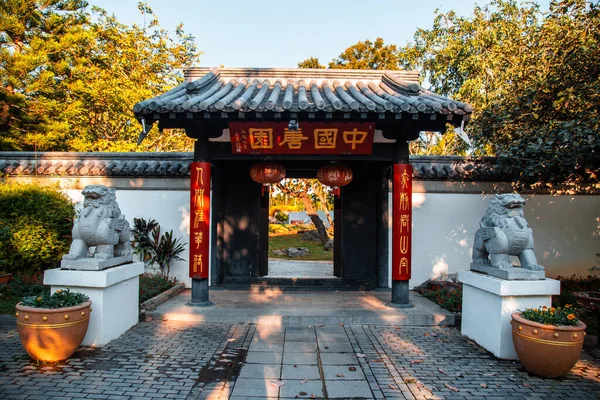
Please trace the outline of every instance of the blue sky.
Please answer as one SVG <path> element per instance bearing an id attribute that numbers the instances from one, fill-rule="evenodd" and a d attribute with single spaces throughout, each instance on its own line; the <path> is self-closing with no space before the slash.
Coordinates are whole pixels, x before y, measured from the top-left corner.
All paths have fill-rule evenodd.
<path id="1" fill-rule="evenodd" d="M 198 49 L 204 53 L 200 59 L 200 66 L 253 67 L 297 67 L 297 63 L 311 56 L 318 57 L 322 64 L 326 64 L 348 47 L 360 41 L 382 37 L 386 44 L 404 45 L 411 40 L 416 28 L 431 28 L 436 8 L 444 12 L 453 10 L 460 15 L 471 14 L 475 4 L 486 4 L 487 1 L 463 0 L 459 1 L 439 0 L 376 0 L 366 1 L 350 0 L 258 1 L 146 0 L 158 18 L 162 27 L 172 30 L 182 21 L 185 31 L 195 36 Z M 91 4 L 99 6 L 116 15 L 121 22 L 143 24 L 143 18 L 137 9 L 137 0 L 89 0 Z"/>

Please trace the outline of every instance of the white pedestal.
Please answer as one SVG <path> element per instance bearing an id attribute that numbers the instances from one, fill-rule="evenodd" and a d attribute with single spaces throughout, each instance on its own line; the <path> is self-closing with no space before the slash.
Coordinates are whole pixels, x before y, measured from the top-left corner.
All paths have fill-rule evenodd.
<path id="1" fill-rule="evenodd" d="M 549 279 L 530 281 L 509 281 L 470 271 L 464 270 L 459 272 L 459 281 L 463 284 L 462 317 L 461 333 L 473 340 L 499 358 L 513 360 L 519 359 L 514 349 L 510 322 L 512 313 L 529 308 L 537 308 L 541 306 L 551 307 L 551 296 L 560 294 L 560 281 Z"/>
<path id="2" fill-rule="evenodd" d="M 88 330 L 82 344 L 89 346 L 102 346 L 115 339 L 133 326 L 137 324 L 139 317 L 139 277 L 144 271 L 144 263 L 137 262 L 99 271 L 62 270 L 59 268 L 45 271 L 44 278 L 44 284 L 51 286 L 51 291 L 69 289 L 73 291 L 82 293 L 88 296 L 92 302 L 92 310 Z"/>

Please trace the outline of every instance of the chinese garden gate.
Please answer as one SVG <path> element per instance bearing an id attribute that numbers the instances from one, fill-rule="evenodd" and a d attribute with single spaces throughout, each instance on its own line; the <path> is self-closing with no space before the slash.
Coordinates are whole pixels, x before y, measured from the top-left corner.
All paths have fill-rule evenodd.
<path id="1" fill-rule="evenodd" d="M 190 189 L 190 275 L 192 279 L 192 305 L 208 304 L 208 280 L 210 268 L 211 284 L 247 283 L 268 273 L 268 194 L 249 175 L 250 168 L 257 162 L 269 161 L 281 163 L 287 171 L 287 177 L 315 178 L 318 168 L 333 162 L 342 163 L 352 169 L 354 177 L 350 184 L 341 188 L 335 207 L 335 233 L 334 274 L 347 282 L 368 284 L 374 287 L 387 287 L 388 273 L 392 273 L 392 306 L 409 306 L 408 291 L 411 266 L 412 171 L 409 161 L 408 142 L 416 139 L 421 131 L 444 131 L 447 123 L 458 126 L 468 121 L 472 108 L 467 104 L 445 98 L 420 87 L 417 72 L 296 69 L 221 69 L 191 68 L 186 71 L 186 81 L 162 95 L 136 104 L 134 111 L 143 128 L 141 142 L 156 121 L 161 128 L 183 128 L 188 136 L 196 139 Z M 388 266 L 389 219 L 392 223 L 392 267 Z M 393 188 L 392 215 L 388 217 L 388 197 L 390 180 Z"/>

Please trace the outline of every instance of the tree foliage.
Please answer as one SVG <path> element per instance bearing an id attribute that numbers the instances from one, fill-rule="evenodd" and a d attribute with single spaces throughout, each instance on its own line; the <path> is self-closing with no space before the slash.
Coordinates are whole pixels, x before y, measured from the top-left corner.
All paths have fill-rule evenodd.
<path id="1" fill-rule="evenodd" d="M 84 1 L 68 0 L 43 0 L 30 1 L 8 0 L 0 4 L 0 79 L 3 84 L 0 90 L 0 149 L 9 150 L 137 151 L 144 150 L 182 150 L 191 148 L 191 141 L 180 132 L 166 132 L 140 147 L 134 146 L 141 127 L 133 117 L 132 108 L 136 102 L 162 93 L 182 80 L 182 68 L 193 63 L 198 56 L 193 37 L 187 35 L 179 25 L 173 38 L 163 29 L 149 7 L 140 2 L 138 9 L 149 23 L 143 26 L 123 24 L 100 8 L 94 7 L 90 11 Z"/>
<path id="2" fill-rule="evenodd" d="M 91 41 L 91 37 L 85 27 L 88 23 L 89 16 L 85 11 L 86 3 L 81 0 L 61 0 L 29 1 L 8 0 L 0 2 L 0 147 L 1 149 L 61 148 L 69 132 L 69 114 L 72 102 L 69 95 L 76 84 L 71 77 L 85 62 L 85 52 Z"/>
<path id="3" fill-rule="evenodd" d="M 528 186 L 543 186 L 555 191 L 557 184 L 573 185 L 580 190 L 598 183 L 598 169 L 600 165 L 600 122 L 599 118 L 600 90 L 600 15 L 597 2 L 587 2 L 583 0 L 555 0 L 550 3 L 549 12 L 542 14 L 538 5 L 530 3 L 519 5 L 515 0 L 495 0 L 486 6 L 476 7 L 472 16 L 460 17 L 453 12 L 438 13 L 430 30 L 417 30 L 414 43 L 402 49 L 408 65 L 423 70 L 425 79 L 431 84 L 434 91 L 471 103 L 476 110 L 468 131 L 478 153 L 499 155 L 505 169 L 516 177 L 518 184 Z"/>
<path id="4" fill-rule="evenodd" d="M 286 195 L 300 200 L 303 204 L 307 214 L 317 229 L 321 241 L 324 245 L 328 245 L 330 241 L 327 231 L 323 222 L 318 215 L 315 209 L 318 205 L 325 212 L 330 224 L 333 222 L 327 208 L 327 203 L 328 189 L 323 186 L 317 179 L 286 179 L 276 185 L 277 189 Z"/>
<path id="5" fill-rule="evenodd" d="M 445 133 L 426 131 L 421 132 L 418 139 L 410 142 L 409 145 L 410 154 L 417 155 L 424 155 L 447 156 L 451 155 L 464 156 L 468 155 L 469 145 L 461 138 L 460 138 L 453 127 L 448 127 Z"/>
<path id="6" fill-rule="evenodd" d="M 401 68 L 397 45 L 385 45 L 382 38 L 378 38 L 373 42 L 366 40 L 363 42 L 359 42 L 349 47 L 329 64 L 329 68 L 336 69 L 362 69 L 385 70 L 396 70 Z"/>
<path id="7" fill-rule="evenodd" d="M 6 271 L 12 273 L 33 273 L 50 268 L 57 267 L 63 255 L 68 253 L 71 239 L 72 220 L 75 214 L 71 200 L 55 186 L 41 186 L 37 184 L 31 184 L 11 182 L 0 182 L 0 271 Z"/>
<path id="8" fill-rule="evenodd" d="M 557 185 L 571 185 L 578 190 L 585 190 L 598 185 L 600 162 L 600 13 L 598 1 L 574 0 L 552 0 L 548 12 L 542 12 L 538 4 L 532 2 L 520 3 L 515 0 L 492 0 L 489 4 L 475 7 L 472 15 L 460 16 L 453 11 L 437 12 L 431 29 L 417 29 L 413 43 L 398 48 L 394 45 L 384 45 L 383 40 L 360 42 L 350 47 L 329 64 L 329 68 L 382 69 L 418 69 L 422 71 L 422 81 L 435 92 L 472 104 L 475 110 L 466 131 L 473 142 L 472 155 L 497 155 L 503 168 L 514 177 L 518 186 L 540 186 L 557 191 Z M 412 143 L 411 152 L 418 154 L 465 154 L 468 148 L 451 129 L 443 137 L 438 133 L 424 132 L 419 140 Z"/>
<path id="9" fill-rule="evenodd" d="M 309 58 L 299 63 L 298 62 L 298 67 L 301 68 L 307 68 L 322 69 L 326 68 L 324 65 L 320 64 L 320 62 L 318 58 L 313 57 L 309 57 Z"/>

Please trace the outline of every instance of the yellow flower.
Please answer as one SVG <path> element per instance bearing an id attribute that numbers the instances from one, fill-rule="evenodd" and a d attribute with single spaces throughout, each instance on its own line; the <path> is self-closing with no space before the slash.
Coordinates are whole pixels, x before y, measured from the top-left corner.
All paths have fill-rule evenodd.
<path id="1" fill-rule="evenodd" d="M 570 308 L 573 306 L 571 304 L 567 304 L 566 303 L 565 308 Z"/>
<path id="2" fill-rule="evenodd" d="M 544 305 L 542 308 L 545 310 L 547 309 L 547 306 Z"/>
<path id="3" fill-rule="evenodd" d="M 568 320 L 571 320 L 575 319 L 575 315 L 573 314 L 569 314 L 567 317 Z"/>
<path id="4" fill-rule="evenodd" d="M 551 307 L 550 309 L 550 313 L 551 311 L 552 313 L 556 311 L 557 310 L 553 307 Z"/>
<path id="5" fill-rule="evenodd" d="M 36 299 L 37 301 L 41 301 L 43 299 L 41 297 L 37 297 Z"/>
<path id="6" fill-rule="evenodd" d="M 61 293 L 61 290 L 57 290 L 56 293 Z"/>

